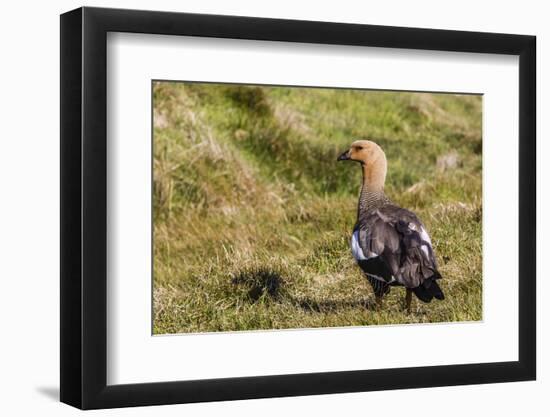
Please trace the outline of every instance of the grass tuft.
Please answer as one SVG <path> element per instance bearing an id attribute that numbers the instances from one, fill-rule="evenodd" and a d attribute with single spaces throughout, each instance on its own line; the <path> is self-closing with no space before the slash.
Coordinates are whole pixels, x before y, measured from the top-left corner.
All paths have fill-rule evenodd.
<path id="1" fill-rule="evenodd" d="M 274 271 L 264 268 L 255 268 L 242 271 L 230 281 L 235 285 L 243 285 L 247 290 L 247 295 L 252 302 L 256 302 L 261 298 L 269 297 L 273 299 L 276 299 L 280 297 L 280 290 L 282 286 L 283 280 L 280 274 Z"/>

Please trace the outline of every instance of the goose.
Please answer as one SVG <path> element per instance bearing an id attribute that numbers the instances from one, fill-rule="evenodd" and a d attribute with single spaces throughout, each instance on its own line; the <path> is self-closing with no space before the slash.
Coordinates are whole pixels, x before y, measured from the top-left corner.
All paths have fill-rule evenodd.
<path id="1" fill-rule="evenodd" d="M 378 308 L 382 308 L 382 297 L 390 291 L 391 286 L 402 286 L 406 288 L 404 307 L 410 315 L 412 294 L 425 303 L 431 302 L 433 298 L 443 301 L 444 295 L 436 280 L 443 278 L 438 271 L 436 259 L 429 234 L 420 219 L 412 212 L 396 205 L 386 196 L 384 189 L 387 167 L 387 160 L 384 152 L 380 146 L 370 140 L 359 140 L 352 143 L 351 147 L 338 157 L 337 161 L 354 161 L 360 163 L 363 175 L 357 213 L 357 220 L 352 232 L 351 243 L 352 255 L 372 286 Z"/>

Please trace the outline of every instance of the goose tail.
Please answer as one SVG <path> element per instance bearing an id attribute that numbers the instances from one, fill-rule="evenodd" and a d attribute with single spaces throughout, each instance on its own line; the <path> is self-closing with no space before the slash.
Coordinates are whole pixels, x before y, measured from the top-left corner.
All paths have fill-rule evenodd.
<path id="1" fill-rule="evenodd" d="M 436 280 L 441 278 L 441 274 L 437 273 L 435 275 L 427 279 L 419 286 L 413 289 L 413 291 L 418 298 L 422 301 L 428 303 L 434 298 L 440 300 L 444 300 L 445 298 L 444 294 Z"/>

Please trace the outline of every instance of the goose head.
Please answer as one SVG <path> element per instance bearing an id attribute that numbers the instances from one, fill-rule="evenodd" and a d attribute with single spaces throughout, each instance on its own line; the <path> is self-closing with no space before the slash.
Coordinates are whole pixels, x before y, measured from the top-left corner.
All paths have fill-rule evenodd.
<path id="1" fill-rule="evenodd" d="M 381 157 L 385 157 L 384 153 L 380 146 L 374 142 L 367 140 L 357 140 L 351 144 L 350 148 L 341 154 L 337 159 L 339 161 L 343 161 L 347 160 L 359 162 L 362 164 L 367 165 L 381 158 Z"/>
<path id="2" fill-rule="evenodd" d="M 341 154 L 337 159 L 339 161 L 353 161 L 358 162 L 363 166 L 364 180 L 371 189 L 382 189 L 384 185 L 386 175 L 387 165 L 386 157 L 384 152 L 380 146 L 374 142 L 367 140 L 357 140 L 351 144 L 350 148 Z"/>

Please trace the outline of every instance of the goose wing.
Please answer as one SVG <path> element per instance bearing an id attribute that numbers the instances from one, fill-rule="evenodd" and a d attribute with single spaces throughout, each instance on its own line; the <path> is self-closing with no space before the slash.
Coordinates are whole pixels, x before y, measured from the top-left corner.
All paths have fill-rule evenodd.
<path id="1" fill-rule="evenodd" d="M 440 278 L 430 238 L 424 226 L 415 214 L 405 209 L 392 205 L 387 205 L 371 211 L 360 219 L 354 231 L 352 242 L 352 249 L 354 256 L 362 268 L 367 274 L 390 283 L 395 281 L 408 288 L 415 288 L 423 285 L 430 285 L 432 280 Z"/>

